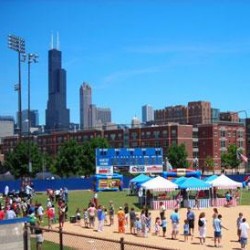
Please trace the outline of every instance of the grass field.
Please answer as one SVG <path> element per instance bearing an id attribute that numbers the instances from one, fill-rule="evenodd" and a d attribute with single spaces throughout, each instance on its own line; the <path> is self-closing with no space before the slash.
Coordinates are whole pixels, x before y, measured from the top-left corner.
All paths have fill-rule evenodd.
<path id="1" fill-rule="evenodd" d="M 59 247 L 59 244 L 49 241 L 47 241 L 45 240 L 42 245 L 42 249 L 44 250 L 59 249 L 60 245 Z M 30 244 L 30 248 L 31 250 L 35 250 L 36 248 L 36 240 L 35 238 L 31 238 Z M 66 247 L 68 246 L 63 246 L 63 249 L 66 250 L 70 250 L 73 248 Z"/>
<path id="2" fill-rule="evenodd" d="M 128 191 L 121 191 L 119 192 L 99 192 L 98 195 L 98 202 L 104 206 L 108 208 L 109 206 L 109 201 L 113 201 L 116 211 L 120 206 L 124 207 L 124 203 L 128 203 L 129 207 L 134 207 L 136 211 L 140 211 L 140 207 L 138 205 L 138 200 L 136 196 L 132 196 L 128 195 Z M 68 206 L 69 210 L 68 212 L 68 216 L 74 216 L 78 207 L 79 208 L 82 212 L 83 208 L 87 208 L 89 202 L 93 197 L 93 192 L 91 191 L 84 190 L 80 191 L 73 191 L 69 192 L 69 201 Z M 241 195 L 241 205 L 250 205 L 250 191 L 243 189 Z M 37 193 L 34 198 L 34 202 L 37 202 L 42 204 L 45 209 L 46 207 L 46 203 L 47 197 L 46 193 Z M 46 219 L 45 222 L 43 223 L 46 223 Z M 225 191 L 220 191 L 223 192 Z"/>

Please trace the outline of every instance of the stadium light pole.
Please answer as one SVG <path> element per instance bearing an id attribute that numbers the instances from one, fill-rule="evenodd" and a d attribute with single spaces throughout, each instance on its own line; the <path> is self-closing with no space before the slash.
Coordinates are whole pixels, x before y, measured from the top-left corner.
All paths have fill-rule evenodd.
<path id="1" fill-rule="evenodd" d="M 25 52 L 25 41 L 23 38 L 13 35 L 8 35 L 8 47 L 18 53 L 18 87 L 15 86 L 15 88 L 18 92 L 18 116 L 19 122 L 18 120 L 19 132 L 19 138 L 21 141 L 22 135 L 22 95 L 21 76 L 21 54 L 24 54 Z"/>
<path id="2" fill-rule="evenodd" d="M 26 55 L 25 54 L 25 58 L 27 55 L 28 69 L 28 156 L 29 160 L 28 164 L 29 172 L 32 172 L 32 166 L 30 150 L 30 133 L 31 123 L 31 119 L 30 110 L 31 112 L 30 105 L 31 94 L 30 87 L 30 75 L 31 63 L 38 63 L 38 55 L 36 54 L 30 53 Z"/>

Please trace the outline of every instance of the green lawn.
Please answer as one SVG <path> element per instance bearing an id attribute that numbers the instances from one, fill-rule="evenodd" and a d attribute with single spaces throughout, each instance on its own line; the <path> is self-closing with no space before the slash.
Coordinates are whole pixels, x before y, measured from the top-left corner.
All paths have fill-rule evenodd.
<path id="1" fill-rule="evenodd" d="M 44 241 L 42 245 L 42 249 L 44 250 L 59 249 L 60 249 L 60 248 L 59 244 L 52 242 L 48 241 Z M 30 248 L 31 250 L 35 250 L 36 248 L 36 240 L 35 238 L 31 238 L 30 244 Z M 71 250 L 73 249 L 66 246 L 63 246 L 63 249 L 66 250 Z"/>

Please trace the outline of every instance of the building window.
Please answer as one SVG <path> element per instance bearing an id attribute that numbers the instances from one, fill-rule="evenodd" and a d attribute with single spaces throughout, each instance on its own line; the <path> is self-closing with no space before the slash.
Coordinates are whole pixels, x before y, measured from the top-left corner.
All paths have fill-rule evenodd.
<path id="1" fill-rule="evenodd" d="M 154 131 L 154 138 L 158 139 L 159 137 L 160 132 L 158 131 Z"/>
<path id="2" fill-rule="evenodd" d="M 226 137 L 226 131 L 225 130 L 221 130 L 220 133 L 220 137 Z"/>
<path id="3" fill-rule="evenodd" d="M 163 137 L 167 137 L 168 133 L 167 130 L 164 130 L 162 131 Z"/>
<path id="4" fill-rule="evenodd" d="M 223 140 L 220 142 L 221 148 L 225 148 L 226 146 L 226 141 Z"/>
<path id="5" fill-rule="evenodd" d="M 171 135 L 174 136 L 176 136 L 176 130 L 174 129 L 171 130 Z"/>

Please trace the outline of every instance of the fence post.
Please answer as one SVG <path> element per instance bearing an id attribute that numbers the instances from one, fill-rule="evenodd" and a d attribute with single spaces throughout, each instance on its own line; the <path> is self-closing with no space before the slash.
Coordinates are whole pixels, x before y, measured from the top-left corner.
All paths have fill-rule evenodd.
<path id="1" fill-rule="evenodd" d="M 24 246 L 24 250 L 28 250 L 28 227 L 26 221 L 24 225 L 23 240 Z"/>
<path id="2" fill-rule="evenodd" d="M 124 244 L 124 240 L 123 236 L 120 240 L 120 244 L 121 250 L 124 250 L 125 249 Z"/>
<path id="3" fill-rule="evenodd" d="M 63 236 L 62 227 L 60 227 L 59 230 L 59 240 L 60 246 L 60 250 L 63 250 Z"/>

